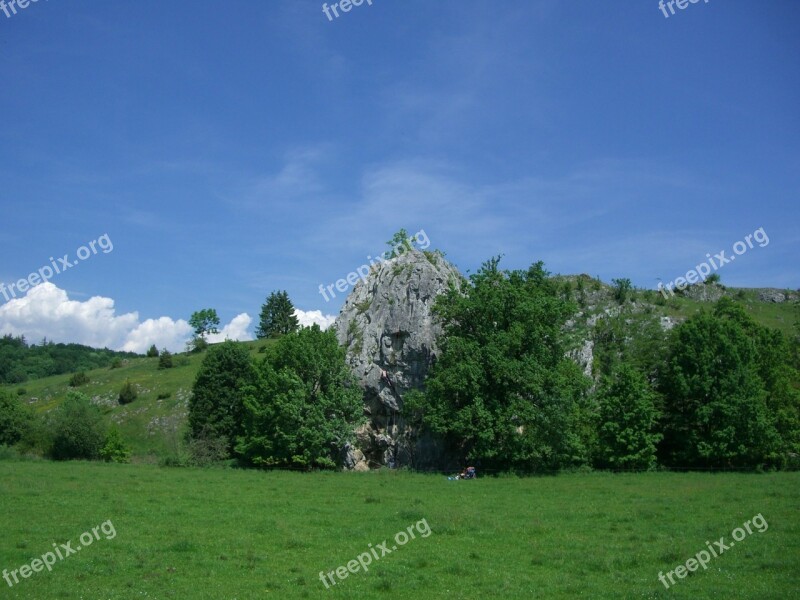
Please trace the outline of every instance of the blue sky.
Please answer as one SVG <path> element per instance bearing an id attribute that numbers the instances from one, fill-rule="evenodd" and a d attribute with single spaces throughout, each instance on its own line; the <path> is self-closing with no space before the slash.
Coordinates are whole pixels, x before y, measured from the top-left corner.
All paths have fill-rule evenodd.
<path id="1" fill-rule="evenodd" d="M 252 335 L 260 306 L 270 291 L 286 288 L 298 309 L 337 315 L 343 297 L 326 302 L 317 289 L 353 272 L 398 229 L 421 230 L 463 271 L 474 271 L 487 258 L 503 253 L 506 268 L 523 268 L 541 259 L 552 272 L 628 277 L 641 288 L 672 280 L 761 227 L 770 238 L 718 271 L 729 286 L 799 287 L 800 209 L 800 4 L 794 1 L 714 0 L 692 4 L 666 19 L 655 0 L 635 2 L 420 0 L 374 0 L 328 21 L 318 1 L 291 0 L 207 2 L 38 1 L 8 18 L 0 11 L 0 205 L 2 209 L 0 281 L 10 284 L 107 233 L 114 246 L 9 302 L 0 295 L 0 332 L 141 350 L 149 342 L 181 349 L 190 313 L 204 307 L 216 308 L 231 338 Z"/>

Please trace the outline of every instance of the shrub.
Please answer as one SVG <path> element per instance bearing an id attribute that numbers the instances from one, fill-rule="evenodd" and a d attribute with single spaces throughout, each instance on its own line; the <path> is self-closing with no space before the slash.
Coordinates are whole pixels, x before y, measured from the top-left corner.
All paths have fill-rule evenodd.
<path id="1" fill-rule="evenodd" d="M 120 405 L 125 405 L 131 403 L 137 399 L 138 394 L 134 386 L 129 382 L 131 381 L 126 381 L 119 393 L 118 401 Z"/>
<path id="2" fill-rule="evenodd" d="M 186 344 L 186 348 L 188 352 L 193 353 L 200 353 L 206 350 L 209 345 L 205 338 L 200 336 L 196 336 Z"/>
<path id="3" fill-rule="evenodd" d="M 0 391 L 0 445 L 12 445 L 17 443 L 28 431 L 34 419 L 32 411 L 25 405 L 17 399 L 3 391 Z"/>
<path id="4" fill-rule="evenodd" d="M 84 371 L 80 371 L 72 375 L 69 381 L 69 386 L 75 388 L 76 388 L 89 383 L 91 381 Z"/>
<path id="5" fill-rule="evenodd" d="M 99 453 L 101 458 L 106 462 L 123 463 L 129 463 L 131 452 L 125 443 L 116 427 L 112 427 L 107 436 L 105 441 L 105 445 L 101 448 Z"/>
<path id="6" fill-rule="evenodd" d="M 67 393 L 67 398 L 53 413 L 49 425 L 52 442 L 50 449 L 50 455 L 56 460 L 65 460 L 82 459 L 93 460 L 98 458 L 106 438 L 100 411 L 85 395 L 72 391 Z"/>
<path id="7" fill-rule="evenodd" d="M 147 358 L 154 358 L 159 356 L 159 352 L 155 344 L 153 344 L 148 350 L 146 354 Z"/>
<path id="8" fill-rule="evenodd" d="M 17 395 L 19 396 L 23 396 L 27 394 L 27 392 L 26 388 L 18 388 L 17 391 Z"/>
<path id="9" fill-rule="evenodd" d="M 171 393 L 169 392 L 162 392 L 157 395 L 157 399 L 160 400 L 167 399 L 171 397 Z"/>
<path id="10" fill-rule="evenodd" d="M 115 357 L 112 361 L 110 365 L 110 370 L 112 370 L 117 369 L 122 367 L 122 361 L 119 357 Z"/>
<path id="11" fill-rule="evenodd" d="M 611 279 L 614 286 L 614 296 L 618 303 L 622 304 L 626 301 L 632 290 L 632 284 L 629 278 L 624 278 L 620 279 Z"/>
<path id="12" fill-rule="evenodd" d="M 158 369 L 160 370 L 164 369 L 173 368 L 173 358 L 171 353 L 167 349 L 163 349 L 161 353 L 159 358 Z"/>

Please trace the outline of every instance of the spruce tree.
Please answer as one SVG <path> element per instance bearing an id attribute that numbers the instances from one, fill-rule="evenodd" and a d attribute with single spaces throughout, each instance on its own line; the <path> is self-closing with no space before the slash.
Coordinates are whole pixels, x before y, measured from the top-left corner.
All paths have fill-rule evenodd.
<path id="1" fill-rule="evenodd" d="M 295 310 L 286 291 L 280 291 L 278 292 L 272 292 L 262 306 L 259 325 L 256 331 L 256 336 L 259 338 L 276 337 L 294 332 L 298 329 L 299 325 L 298 319 L 294 314 Z"/>

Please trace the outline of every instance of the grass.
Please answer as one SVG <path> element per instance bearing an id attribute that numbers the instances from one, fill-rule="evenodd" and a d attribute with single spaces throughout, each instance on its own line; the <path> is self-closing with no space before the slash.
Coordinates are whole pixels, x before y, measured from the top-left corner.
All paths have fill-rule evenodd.
<path id="1" fill-rule="evenodd" d="M 74 389 L 94 399 L 101 408 L 108 422 L 116 425 L 137 459 L 152 462 L 161 457 L 175 454 L 182 431 L 185 426 L 190 391 L 206 352 L 197 354 L 177 354 L 173 356 L 174 368 L 158 370 L 158 358 L 136 358 L 124 360 L 118 369 L 103 368 L 86 371 L 90 383 L 74 388 L 69 387 L 71 373 L 28 381 L 17 386 L 4 386 L 15 396 L 20 387 L 26 392 L 18 397 L 42 413 L 52 410 L 65 399 L 67 392 Z M 137 400 L 124 406 L 118 404 L 119 392 L 126 381 L 131 381 L 138 394 Z M 246 343 L 253 357 L 258 356 L 259 350 L 276 340 L 259 340 Z"/>
<path id="2" fill-rule="evenodd" d="M 298 473 L 158 468 L 154 466 L 0 461 L 0 568 L 15 569 L 50 550 L 53 542 L 64 543 L 111 519 L 117 537 L 99 540 L 46 570 L 3 590 L 3 597 L 60 599 L 199 598 L 535 598 L 791 598 L 800 586 L 800 473 L 757 474 L 574 474 L 540 478 L 487 478 L 469 482 L 401 472 L 343 473 Z M 764 533 L 754 533 L 711 562 L 707 571 L 694 572 L 667 591 L 657 579 L 659 571 L 670 571 L 704 548 L 706 540 L 730 539 L 731 531 L 760 512 L 770 526 Z M 319 571 L 332 571 L 385 540 L 394 545 L 393 536 L 425 518 L 431 536 L 416 539 L 327 590 L 319 579 Z"/>

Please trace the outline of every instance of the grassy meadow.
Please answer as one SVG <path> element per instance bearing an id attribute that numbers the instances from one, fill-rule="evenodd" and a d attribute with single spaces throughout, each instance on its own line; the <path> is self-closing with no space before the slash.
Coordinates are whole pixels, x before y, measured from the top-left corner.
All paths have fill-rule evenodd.
<path id="1" fill-rule="evenodd" d="M 618 475 L 593 473 L 531 478 L 482 478 L 475 481 L 449 481 L 442 476 L 383 471 L 367 473 L 312 473 L 262 472 L 225 469 L 173 469 L 154 466 L 0 460 L 0 569 L 13 570 L 51 550 L 54 542 L 80 545 L 79 536 L 110 519 L 117 536 L 107 540 L 103 534 L 90 546 L 11 587 L 2 581 L 0 598 L 49 599 L 107 599 L 402 598 L 794 598 L 800 585 L 800 473 L 752 474 L 643 473 Z M 659 571 L 670 571 L 705 548 L 706 540 L 731 539 L 731 531 L 761 513 L 770 527 L 763 533 L 755 532 L 710 562 L 707 571 L 698 570 L 666 590 L 657 578 Z M 424 519 L 432 533 L 409 542 L 326 590 L 318 573 L 333 571 L 387 540 Z"/>

